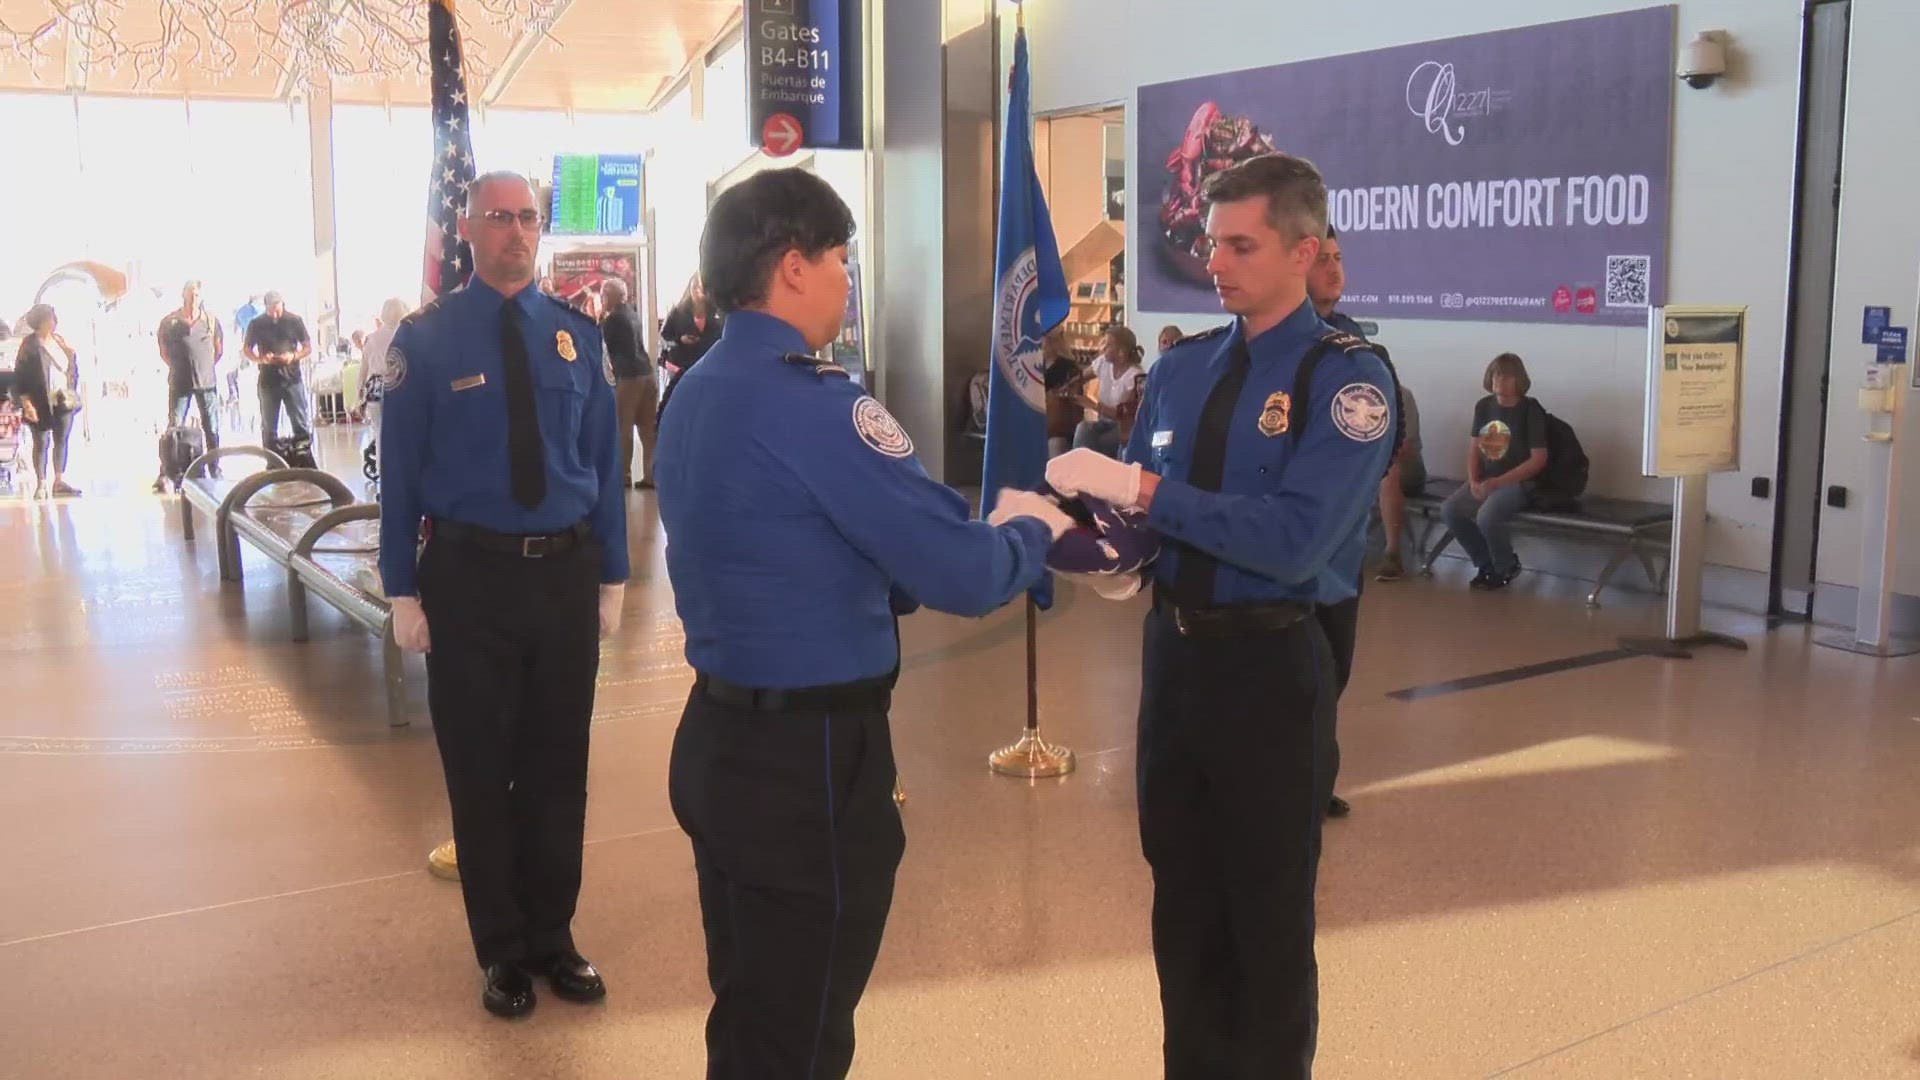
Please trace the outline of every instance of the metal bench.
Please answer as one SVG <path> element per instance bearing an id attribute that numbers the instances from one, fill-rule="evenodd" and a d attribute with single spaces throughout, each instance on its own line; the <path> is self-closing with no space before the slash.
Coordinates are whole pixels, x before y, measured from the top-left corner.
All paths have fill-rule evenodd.
<path id="1" fill-rule="evenodd" d="M 285 568 L 302 535 L 327 512 L 353 503 L 353 494 L 342 480 L 318 469 L 290 469 L 272 453 L 249 446 L 231 449 L 233 455 L 262 455 L 270 468 L 233 480 L 207 476 L 207 466 L 229 454 L 226 447 L 193 461 L 180 485 L 182 508 L 179 516 L 190 539 L 195 507 L 212 515 L 222 580 L 240 580 L 245 571 L 240 560 L 240 539 Z"/>
<path id="2" fill-rule="evenodd" d="M 209 474 L 211 467 L 223 460 L 244 457 L 254 457 L 263 460 L 268 470 L 284 470 L 288 465 L 279 455 L 262 447 L 236 445 L 215 449 L 194 460 L 180 484 L 181 504 L 181 523 L 184 538 L 190 542 L 195 539 L 194 513 L 197 509 L 214 521 L 218 532 L 225 500 L 239 481 L 239 477 L 231 480 Z M 221 575 L 225 576 L 224 555 Z"/>
<path id="3" fill-rule="evenodd" d="M 287 562 L 289 603 L 294 641 L 309 641 L 307 595 L 315 595 L 381 640 L 383 651 L 383 672 L 390 726 L 400 727 L 409 724 L 404 702 L 404 658 L 393 636 L 390 605 L 379 586 L 377 573 L 379 505 L 358 504 L 336 508 L 315 520 L 293 545 Z"/>
<path id="4" fill-rule="evenodd" d="M 1671 505 L 1598 496 L 1586 496 L 1571 505 L 1531 508 L 1514 517 L 1517 530 L 1586 537 L 1599 537 L 1610 541 L 1610 556 L 1587 599 L 1588 607 L 1600 607 L 1599 597 L 1617 570 L 1629 557 L 1636 558 L 1656 590 L 1664 592 L 1670 570 Z M 1421 555 L 1420 574 L 1431 577 L 1434 563 L 1455 538 L 1440 518 L 1441 505 L 1465 483 L 1454 479 L 1430 478 L 1421 494 L 1407 498 L 1408 512 L 1419 515 L 1423 524 L 1416 542 Z M 1660 552 L 1663 560 L 1657 570 L 1651 556 Z M 1428 542 L 1436 528 L 1442 533 L 1429 548 Z"/>

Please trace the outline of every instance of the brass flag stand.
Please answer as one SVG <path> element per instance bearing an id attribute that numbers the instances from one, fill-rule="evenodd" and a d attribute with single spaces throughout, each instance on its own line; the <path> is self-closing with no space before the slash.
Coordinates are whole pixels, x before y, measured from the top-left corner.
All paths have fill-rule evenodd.
<path id="1" fill-rule="evenodd" d="M 992 753 L 989 758 L 991 770 L 1000 775 L 1033 779 L 1065 776 L 1077 767 L 1072 750 L 1048 743 L 1040 734 L 1038 723 L 1037 670 L 1037 606 L 1030 595 L 1026 601 L 1026 628 L 1027 706 L 1026 725 L 1018 742 Z"/>

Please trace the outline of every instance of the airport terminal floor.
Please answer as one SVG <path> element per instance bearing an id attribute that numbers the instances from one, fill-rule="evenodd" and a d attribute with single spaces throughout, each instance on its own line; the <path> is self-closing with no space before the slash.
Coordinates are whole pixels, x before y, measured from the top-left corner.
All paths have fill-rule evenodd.
<path id="1" fill-rule="evenodd" d="M 509 1024 L 482 1013 L 457 887 L 429 876 L 424 856 L 450 833 L 446 797 L 424 708 L 424 670 L 409 666 L 412 726 L 387 729 L 377 642 L 317 603 L 310 643 L 291 642 L 282 577 L 251 551 L 244 585 L 220 582 L 209 537 L 183 542 L 175 506 L 130 480 L 60 503 L 0 502 L 0 678 L 9 688 L 0 746 L 0 1078 L 89 1078 L 663 1078 L 699 1076 L 707 992 L 690 851 L 666 804 L 666 753 L 688 685 L 650 492 L 631 495 L 636 575 L 624 630 L 605 647 L 593 748 L 586 881 L 575 933 L 612 988 L 599 1008 L 544 999 L 531 1019 Z M 1812 646 L 1810 631 L 1714 612 L 1712 622 L 1753 642 L 1751 653 L 1708 652 L 1687 663 L 1630 658 L 1476 687 L 1459 680 L 1611 649 L 1618 634 L 1658 627 L 1658 601 L 1624 592 L 1589 614 L 1579 582 L 1530 575 L 1508 593 L 1469 594 L 1464 564 L 1445 564 L 1437 578 L 1368 587 L 1355 680 L 1342 706 L 1343 792 L 1355 815 L 1328 823 L 1319 895 L 1322 1018 L 1318 1075 L 1327 1078 L 1578 1077 L 1877 1078 L 1920 1072 L 1920 835 L 1920 715 L 1913 660 L 1882 662 Z M 1041 625 L 1041 702 L 1047 733 L 1080 754 L 1077 774 L 1034 784 L 990 775 L 984 756 L 1016 735 L 1023 708 L 1023 622 L 1016 608 L 977 622 L 922 614 L 905 623 L 905 672 L 893 715 L 909 844 L 883 954 L 861 1011 L 856 1077 L 1138 1080 L 1158 1076 L 1159 1018 L 1148 938 L 1148 880 L 1135 835 L 1132 746 L 1141 606 L 1071 591 Z M 337 433 L 324 462 L 345 476 L 353 460 Z"/>

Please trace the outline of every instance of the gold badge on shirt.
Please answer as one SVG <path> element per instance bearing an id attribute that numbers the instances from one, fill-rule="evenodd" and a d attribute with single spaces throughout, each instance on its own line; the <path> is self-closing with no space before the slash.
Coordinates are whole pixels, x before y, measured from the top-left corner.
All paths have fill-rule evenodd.
<path id="1" fill-rule="evenodd" d="M 1266 399 L 1258 423 L 1259 430 L 1265 436 L 1271 438 L 1286 433 L 1290 426 L 1290 395 L 1285 392 L 1275 392 Z"/>
<path id="2" fill-rule="evenodd" d="M 577 360 L 578 354 L 571 334 L 565 330 L 557 331 L 556 346 L 559 354 L 566 362 L 573 362 Z"/>

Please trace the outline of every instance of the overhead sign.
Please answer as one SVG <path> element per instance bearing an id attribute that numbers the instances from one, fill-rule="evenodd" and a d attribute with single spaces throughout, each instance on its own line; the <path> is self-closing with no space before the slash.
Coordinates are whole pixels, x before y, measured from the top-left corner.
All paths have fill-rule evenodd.
<path id="1" fill-rule="evenodd" d="M 750 140 L 775 154 L 776 120 L 781 120 L 778 131 L 798 130 L 790 147 L 786 135 L 780 134 L 781 157 L 803 148 L 861 149 L 863 145 L 862 0 L 745 0 L 745 50 Z"/>
<path id="2" fill-rule="evenodd" d="M 639 155 L 558 154 L 554 159 L 553 183 L 550 231 L 557 235 L 631 235 L 641 228 L 643 158 Z"/>
<path id="3" fill-rule="evenodd" d="M 1650 340 L 1643 475 L 1658 477 L 1686 477 L 1738 470 L 1739 462 L 1740 412 L 1746 308 L 1672 306 L 1649 312 Z"/>
<path id="4" fill-rule="evenodd" d="M 1357 317 L 1638 326 L 1664 297 L 1668 243 L 1675 7 L 1663 6 L 1142 86 L 1138 91 L 1135 214 L 1140 229 L 1138 257 L 1128 256 L 1142 310 L 1217 314 L 1220 305 L 1206 270 L 1202 188 L 1209 176 L 1256 155 L 1281 151 L 1313 161 L 1324 176 L 1349 278 L 1342 309 Z"/>

